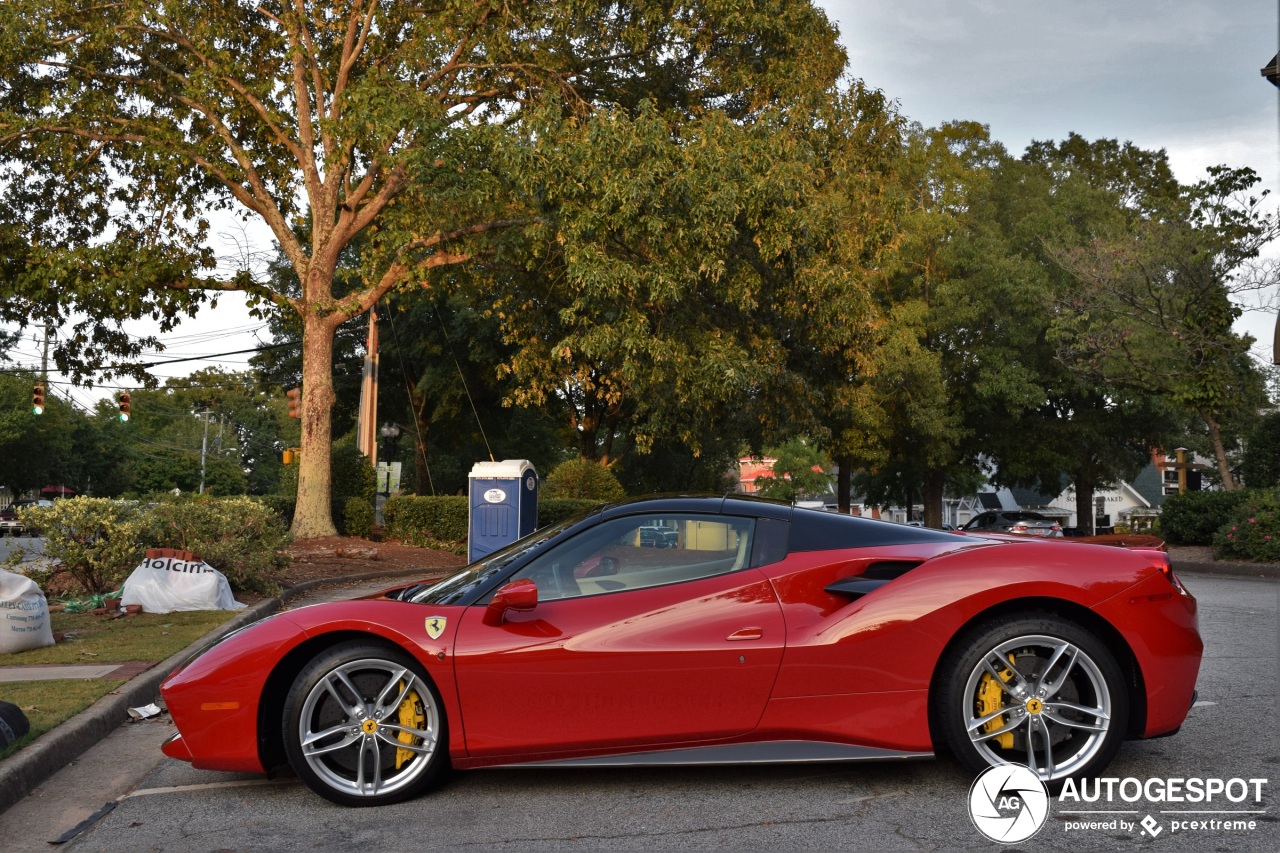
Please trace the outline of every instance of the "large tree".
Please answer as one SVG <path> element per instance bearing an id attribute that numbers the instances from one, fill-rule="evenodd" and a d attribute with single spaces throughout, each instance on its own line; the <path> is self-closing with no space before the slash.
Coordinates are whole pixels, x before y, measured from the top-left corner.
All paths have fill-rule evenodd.
<path id="1" fill-rule="evenodd" d="M 395 288 L 430 283 L 432 270 L 468 261 L 496 234 L 531 215 L 531 207 L 492 166 L 505 146 L 522 139 L 524 111 L 552 108 L 567 121 L 587 119 L 596 105 L 633 103 L 661 92 L 660 106 L 690 117 L 718 109 L 739 120 L 806 87 L 809 76 L 843 64 L 827 19 L 804 0 L 594 3 L 581 0 L 422 3 L 391 0 L 219 0 L 169 4 L 124 0 L 105 6 L 83 0 L 7 0 L 0 8 L 0 184 L 22 223 L 28 254 L 13 286 L 34 316 L 64 316 L 73 309 L 91 318 L 89 330 L 119 344 L 109 317 L 150 314 L 168 319 L 198 307 L 206 294 L 242 290 L 263 310 L 297 315 L 303 328 L 302 462 L 294 534 L 305 537 L 333 533 L 329 504 L 332 387 L 330 373 L 335 328 Z M 205 243 L 211 212 L 230 209 L 258 218 L 269 228 L 302 284 L 293 297 L 248 273 L 216 278 Z M 343 249 L 363 236 L 361 286 L 339 297 L 332 285 Z M 69 354 L 92 336 L 69 336 Z M 572 176 L 571 162 L 560 160 L 562 174 Z"/>
<path id="2" fill-rule="evenodd" d="M 1277 282 L 1274 269 L 1254 264 L 1261 249 L 1280 234 L 1280 215 L 1264 206 L 1266 193 L 1251 195 L 1259 178 L 1250 170 L 1214 166 L 1203 180 L 1185 186 L 1172 179 L 1164 152 L 1150 152 L 1107 139 L 1089 143 L 1075 136 L 1059 144 L 1036 143 L 1027 156 L 1051 169 L 1060 188 L 1085 182 L 1077 197 L 1092 193 L 1107 211 L 1106 216 L 1092 215 L 1088 233 L 1044 235 L 1045 253 L 1067 274 L 1071 285 L 1060 290 L 1051 332 L 1060 360 L 1087 383 L 1123 389 L 1125 395 L 1157 393 L 1201 420 L 1224 490 L 1235 486 L 1227 451 L 1251 427 L 1265 399 L 1264 378 L 1248 356 L 1252 339 L 1235 333 L 1233 325 L 1240 313 L 1235 297 L 1244 291 L 1272 286 Z M 1078 211 L 1097 207 L 1081 204 Z"/>

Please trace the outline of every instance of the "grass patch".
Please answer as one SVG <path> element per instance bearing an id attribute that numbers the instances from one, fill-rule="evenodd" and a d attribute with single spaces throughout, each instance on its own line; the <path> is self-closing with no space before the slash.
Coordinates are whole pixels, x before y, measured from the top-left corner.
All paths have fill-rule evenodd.
<path id="1" fill-rule="evenodd" d="M 0 698 L 19 706 L 30 721 L 30 732 L 0 750 L 0 759 L 8 757 L 41 735 L 89 707 L 96 701 L 126 683 L 121 680 L 91 679 L 66 679 L 47 681 L 0 683 Z"/>
<path id="2" fill-rule="evenodd" d="M 163 614 L 142 614 L 114 619 L 88 614 L 50 613 L 53 632 L 66 634 L 66 638 L 53 646 L 0 656 L 0 668 L 49 664 L 73 664 L 84 665 L 166 660 L 236 615 L 240 611 L 194 611 Z M 0 682 L 0 698 L 21 708 L 30 721 L 31 732 L 0 751 L 0 759 L 7 757 L 39 736 L 79 713 L 121 685 L 124 681 L 95 678 L 15 682 Z"/>
<path id="3" fill-rule="evenodd" d="M 162 614 L 142 614 L 115 619 L 89 614 L 70 614 L 58 612 L 50 614 L 52 631 L 66 635 L 65 639 L 52 646 L 9 654 L 0 659 L 0 667 L 57 664 L 123 663 L 133 661 L 161 661 L 184 648 L 240 612 L 218 610 L 181 612 Z"/>

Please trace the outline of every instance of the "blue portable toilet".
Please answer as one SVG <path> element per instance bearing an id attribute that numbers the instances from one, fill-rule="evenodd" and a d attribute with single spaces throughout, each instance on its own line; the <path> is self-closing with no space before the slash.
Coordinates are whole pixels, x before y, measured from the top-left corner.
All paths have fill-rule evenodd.
<path id="1" fill-rule="evenodd" d="M 504 460 L 500 462 L 477 462 L 469 474 L 469 509 L 468 560 L 474 562 L 534 531 L 537 523 L 538 497 L 538 477 L 532 464 L 526 460 Z"/>

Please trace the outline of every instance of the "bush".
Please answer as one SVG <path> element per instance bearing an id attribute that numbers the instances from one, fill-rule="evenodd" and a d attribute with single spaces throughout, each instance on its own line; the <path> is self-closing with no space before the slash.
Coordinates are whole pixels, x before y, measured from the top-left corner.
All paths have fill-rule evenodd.
<path id="1" fill-rule="evenodd" d="M 44 555 L 61 566 L 52 573 L 68 575 L 80 592 L 98 594 L 118 589 L 130 572 L 140 564 L 147 546 L 143 537 L 146 521 L 136 504 L 103 498 L 78 497 L 56 501 L 52 507 L 32 507 L 19 511 L 25 524 L 39 529 L 44 537 Z M 9 559 L 15 562 L 24 555 L 16 548 Z"/>
<path id="2" fill-rule="evenodd" d="M 388 535 L 418 547 L 438 547 L 441 543 L 466 544 L 468 532 L 468 498 L 464 496 L 398 496 L 391 496 L 385 503 L 383 509 L 384 527 Z"/>
<path id="3" fill-rule="evenodd" d="M 366 538 L 375 530 L 375 512 L 373 507 L 367 499 L 356 497 L 350 497 L 344 502 L 342 512 L 342 529 L 345 535 Z"/>
<path id="4" fill-rule="evenodd" d="M 258 495 L 257 500 L 274 511 L 279 516 L 286 527 L 291 525 L 296 503 L 296 494 L 285 495 L 280 494 Z M 296 492 L 296 478 L 293 486 Z"/>
<path id="5" fill-rule="evenodd" d="M 469 502 L 465 496 L 391 496 L 383 506 L 384 529 L 387 535 L 417 547 L 443 548 L 460 552 L 464 551 L 467 543 Z M 538 527 L 545 527 L 580 514 L 598 505 L 600 501 L 561 499 L 540 499 L 538 509 Z"/>
<path id="6" fill-rule="evenodd" d="M 540 499 L 538 509 L 538 527 L 545 527 L 556 524 L 569 518 L 582 514 L 601 503 L 600 501 L 588 500 L 547 498 L 549 499 Z"/>
<path id="7" fill-rule="evenodd" d="M 1216 534 L 1213 541 L 1217 559 L 1239 559 L 1264 562 L 1280 562 L 1280 490 L 1248 490 L 1246 499 Z"/>
<path id="8" fill-rule="evenodd" d="M 1254 492 L 1250 490 L 1239 490 L 1230 492 L 1213 492 L 1209 491 L 1193 492 L 1168 497 L 1161 508 L 1160 533 L 1171 545 L 1209 545 L 1214 543 L 1214 534 L 1231 519 L 1237 508 Z"/>
<path id="9" fill-rule="evenodd" d="M 542 485 L 541 497 L 553 499 L 575 499 L 599 502 L 620 500 L 625 497 L 625 491 L 612 472 L 595 462 L 585 459 L 575 459 L 561 464 L 551 471 Z"/>
<path id="10" fill-rule="evenodd" d="M 192 551 L 226 576 L 233 589 L 263 593 L 273 593 L 277 587 L 277 576 L 288 564 L 288 557 L 282 552 L 290 540 L 281 518 L 268 506 L 249 497 L 213 498 L 205 496 L 184 496 L 159 502 L 147 514 L 147 546 L 173 548 Z"/>
<path id="11" fill-rule="evenodd" d="M 353 442 L 343 439 L 334 443 L 331 456 L 331 491 L 334 502 L 342 506 L 347 498 L 362 498 L 372 503 L 376 492 L 376 473 L 368 457 L 362 454 Z"/>

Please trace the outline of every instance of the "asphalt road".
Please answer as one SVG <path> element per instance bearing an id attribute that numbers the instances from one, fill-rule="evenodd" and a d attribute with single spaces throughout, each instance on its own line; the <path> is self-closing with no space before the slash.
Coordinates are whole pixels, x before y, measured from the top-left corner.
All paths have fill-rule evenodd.
<path id="1" fill-rule="evenodd" d="M 19 550 L 26 552 L 26 559 L 33 559 L 43 554 L 44 539 L 40 537 L 0 535 L 0 565 L 3 565 L 8 558 L 10 553 Z"/>
<path id="2" fill-rule="evenodd" d="M 342 809 L 316 797 L 290 776 L 275 780 L 201 771 L 148 751 L 143 742 L 158 743 L 168 731 L 167 723 L 126 726 L 103 745 L 0 817 L 5 850 L 49 850 L 53 834 L 41 812 L 88 814 L 116 795 L 119 804 L 62 849 L 92 851 L 366 850 L 481 849 L 552 850 L 760 849 L 971 850 L 1008 849 L 982 838 L 966 810 L 972 776 L 947 759 L 908 763 L 734 768 L 593 770 L 488 770 L 458 774 L 441 789 L 411 803 L 376 809 Z M 1206 654 L 1199 681 L 1199 701 L 1178 736 L 1126 744 L 1107 775 L 1141 780 L 1180 778 L 1267 779 L 1260 802 L 1177 805 L 1146 800 L 1075 805 L 1053 800 L 1045 826 L 1022 849 L 1080 851 L 1126 849 L 1264 851 L 1280 850 L 1280 746 L 1275 709 L 1280 671 L 1280 581 L 1189 575 L 1184 579 L 1199 599 Z M 1178 828 L 1173 821 L 1254 820 L 1253 829 Z M 1178 810 L 1231 810 L 1231 815 L 1171 814 Z M 1140 821 L 1149 815 L 1155 834 L 1144 834 Z M 1103 815 L 1069 814 L 1084 809 L 1109 811 Z M 1102 826 L 1078 827 L 1087 820 Z"/>

